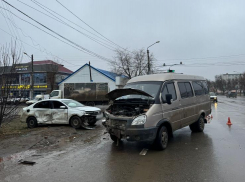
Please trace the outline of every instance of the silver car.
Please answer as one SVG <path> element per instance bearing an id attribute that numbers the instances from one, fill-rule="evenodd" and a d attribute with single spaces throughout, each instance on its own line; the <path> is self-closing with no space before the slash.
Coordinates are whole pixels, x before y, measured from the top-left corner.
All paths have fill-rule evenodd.
<path id="1" fill-rule="evenodd" d="M 101 114 L 101 110 L 99 108 L 86 106 L 76 101 L 69 99 L 52 99 L 48 100 L 43 100 L 33 104 L 30 106 L 23 108 L 21 115 L 21 120 L 22 122 L 26 122 L 28 127 L 31 128 L 37 127 L 40 124 L 69 124 L 76 129 L 82 127 L 87 129 L 91 129 L 90 125 L 91 126 L 95 124 L 97 120 L 99 115 Z"/>

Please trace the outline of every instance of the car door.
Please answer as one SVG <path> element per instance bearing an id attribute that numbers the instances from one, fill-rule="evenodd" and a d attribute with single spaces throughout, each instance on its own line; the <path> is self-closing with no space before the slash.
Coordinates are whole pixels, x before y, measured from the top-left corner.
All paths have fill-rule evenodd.
<path id="1" fill-rule="evenodd" d="M 187 81 L 183 82 L 178 82 L 179 92 L 180 90 L 181 102 L 183 110 L 182 127 L 184 127 L 192 123 L 195 119 L 195 106 L 196 108 L 195 101 L 196 101 L 194 96 L 192 86 L 191 88 L 191 83 Z"/>
<path id="2" fill-rule="evenodd" d="M 69 124 L 68 117 L 68 110 L 67 106 L 65 106 L 62 102 L 58 101 L 52 101 L 51 118 L 52 116 L 52 124 Z M 61 108 L 61 106 L 64 106 L 64 108 Z"/>
<path id="3" fill-rule="evenodd" d="M 34 115 L 36 118 L 38 122 L 38 123 L 51 124 L 51 105 L 50 101 L 42 101 L 37 103 L 33 106 L 34 110 Z"/>
<path id="4" fill-rule="evenodd" d="M 163 87 L 161 94 L 163 117 L 163 118 L 168 120 L 171 123 L 173 130 L 179 129 L 181 125 L 181 120 L 180 122 L 181 116 L 181 110 L 180 103 L 178 100 L 176 91 L 176 87 L 175 82 L 171 81 L 172 82 L 166 82 Z M 166 101 L 166 94 L 172 94 L 172 102 L 171 104 L 167 104 Z"/>

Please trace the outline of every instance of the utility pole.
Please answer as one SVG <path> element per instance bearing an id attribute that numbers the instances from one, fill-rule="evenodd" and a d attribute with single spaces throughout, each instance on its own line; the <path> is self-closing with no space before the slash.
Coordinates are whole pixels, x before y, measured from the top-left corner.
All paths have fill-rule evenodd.
<path id="1" fill-rule="evenodd" d="M 33 98 L 34 88 L 34 84 L 33 71 L 33 53 L 31 56 L 31 90 L 30 91 L 31 95 L 30 96 L 32 100 Z"/>
<path id="2" fill-rule="evenodd" d="M 161 42 L 159 41 L 158 41 L 154 43 L 147 48 L 147 52 L 148 62 L 148 71 L 147 73 L 149 76 L 150 72 L 150 60 L 149 51 L 149 47 L 153 46 L 155 44 Z"/>
<path id="3" fill-rule="evenodd" d="M 147 52 L 148 62 L 148 71 L 147 73 L 149 76 L 150 72 L 150 61 L 149 54 L 149 50 L 147 48 Z"/>

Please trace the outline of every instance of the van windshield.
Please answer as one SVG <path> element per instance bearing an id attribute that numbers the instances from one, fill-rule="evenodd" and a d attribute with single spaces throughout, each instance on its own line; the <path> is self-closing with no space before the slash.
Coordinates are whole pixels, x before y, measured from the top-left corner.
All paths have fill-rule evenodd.
<path id="1" fill-rule="evenodd" d="M 151 95 L 153 98 L 141 95 L 127 95 L 119 98 L 116 100 L 125 99 L 140 99 L 138 98 L 143 99 L 155 99 L 157 95 L 159 90 L 162 83 L 163 82 L 133 82 L 135 83 L 130 83 L 124 86 L 126 87 L 123 88 L 128 88 L 140 90 L 145 92 Z"/>

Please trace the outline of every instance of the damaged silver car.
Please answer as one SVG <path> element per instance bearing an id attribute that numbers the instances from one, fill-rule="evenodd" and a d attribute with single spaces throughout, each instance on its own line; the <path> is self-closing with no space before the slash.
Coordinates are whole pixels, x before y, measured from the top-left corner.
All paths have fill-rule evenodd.
<path id="1" fill-rule="evenodd" d="M 131 79 L 123 89 L 114 90 L 107 94 L 107 96 L 113 103 L 108 107 L 104 113 L 104 117 L 103 124 L 106 128 L 112 140 L 117 141 L 123 139 L 130 141 L 145 141 L 154 142 L 161 151 L 167 147 L 169 137 L 171 137 L 174 131 L 189 125 L 190 129 L 194 132 L 202 132 L 204 129 L 204 124 L 208 121 L 204 118 L 211 113 L 211 105 L 209 100 L 208 89 L 205 79 L 203 77 L 171 73 L 165 73 L 163 74 L 155 74 L 136 77 Z"/>
<path id="2" fill-rule="evenodd" d="M 74 128 L 80 128 L 82 127 L 86 129 L 91 129 L 91 125 L 92 126 L 97 122 L 98 118 L 98 117 L 101 113 L 101 109 L 94 107 L 86 106 L 76 101 L 69 99 L 51 99 L 49 100 L 45 100 L 35 103 L 30 106 L 23 108 L 23 110 L 21 114 L 21 120 L 22 122 L 26 122 L 28 127 L 31 128 L 37 127 L 40 124 L 69 124 Z"/>

